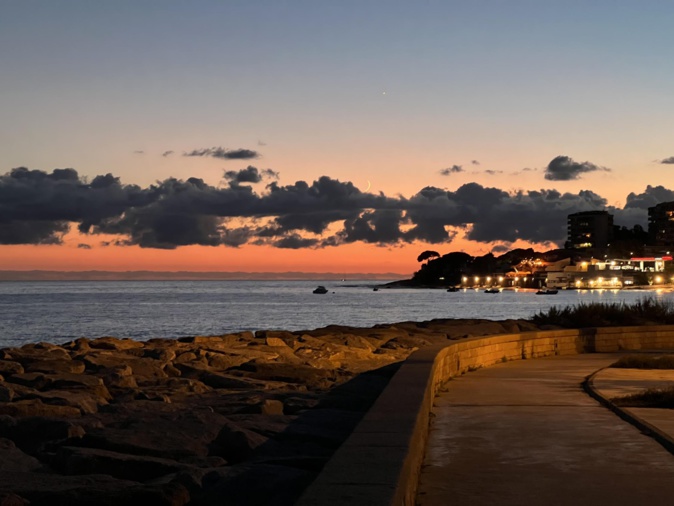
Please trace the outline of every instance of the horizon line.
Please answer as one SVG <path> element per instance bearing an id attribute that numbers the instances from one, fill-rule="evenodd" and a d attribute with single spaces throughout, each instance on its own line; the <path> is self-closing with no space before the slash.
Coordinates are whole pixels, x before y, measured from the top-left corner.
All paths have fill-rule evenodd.
<path id="1" fill-rule="evenodd" d="M 338 280 L 373 279 L 377 280 L 388 279 L 397 279 L 409 277 L 411 274 L 388 272 L 381 273 L 363 272 L 355 273 L 333 272 L 281 271 L 276 272 L 270 271 L 190 271 L 186 270 L 168 271 L 136 270 L 119 271 L 101 270 L 50 270 L 32 269 L 30 270 L 0 270 L 0 281 L 77 280 L 121 280 L 125 279 L 136 280 L 166 279 L 205 280 L 260 280 L 264 279 L 277 280 L 322 280 Z"/>

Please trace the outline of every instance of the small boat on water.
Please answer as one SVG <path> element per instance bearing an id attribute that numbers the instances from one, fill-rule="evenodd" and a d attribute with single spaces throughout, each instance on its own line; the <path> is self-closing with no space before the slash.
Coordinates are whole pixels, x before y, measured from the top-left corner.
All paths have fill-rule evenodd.
<path id="1" fill-rule="evenodd" d="M 455 287 L 449 287 L 447 290 L 447 292 L 459 292 L 460 290 L 459 288 Z"/>
<path id="2" fill-rule="evenodd" d="M 379 291 L 379 288 L 378 287 L 374 287 L 373 290 L 373 291 L 377 292 L 375 291 Z"/>
<path id="3" fill-rule="evenodd" d="M 496 288 L 490 288 L 486 290 L 485 289 L 484 293 L 489 293 L 491 294 L 500 293 L 500 289 Z"/>
<path id="4" fill-rule="evenodd" d="M 328 293 L 328 291 L 324 286 L 320 285 L 315 289 L 314 288 L 313 293 L 316 294 L 324 294 Z"/>
<path id="5" fill-rule="evenodd" d="M 538 295 L 551 295 L 559 293 L 557 289 L 542 288 L 535 293 Z"/>

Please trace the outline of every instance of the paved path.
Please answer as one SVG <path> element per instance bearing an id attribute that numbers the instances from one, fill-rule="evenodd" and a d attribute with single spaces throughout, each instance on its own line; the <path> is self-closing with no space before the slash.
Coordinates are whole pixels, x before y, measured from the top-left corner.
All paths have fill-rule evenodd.
<path id="1" fill-rule="evenodd" d="M 450 381 L 437 399 L 426 458 L 422 472 L 418 498 L 418 506 L 464 506 L 593 505 L 668 506 L 674 504 L 674 455 L 586 395 L 580 385 L 586 376 L 616 360 L 616 355 L 589 354 L 511 362 L 476 371 Z"/>

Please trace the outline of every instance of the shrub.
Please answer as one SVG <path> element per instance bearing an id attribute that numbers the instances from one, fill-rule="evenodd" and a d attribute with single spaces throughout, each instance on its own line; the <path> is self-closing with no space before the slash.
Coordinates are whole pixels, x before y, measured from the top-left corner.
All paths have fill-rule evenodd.
<path id="1" fill-rule="evenodd" d="M 582 303 L 575 305 L 563 307 L 554 306 L 545 311 L 541 311 L 533 316 L 532 321 L 539 325 L 554 325 L 571 328 L 655 324 L 674 324 L 674 304 L 670 301 L 657 300 L 653 297 L 646 297 L 632 303 L 621 302 L 613 303 Z"/>
<path id="2" fill-rule="evenodd" d="M 613 403 L 619 406 L 630 407 L 644 407 L 659 408 L 674 409 L 674 387 L 658 388 L 649 389 L 639 393 L 622 397 L 618 397 L 611 399 Z"/>
<path id="3" fill-rule="evenodd" d="M 622 357 L 615 363 L 609 366 L 615 368 L 650 369 L 674 369 L 674 355 L 652 356 L 654 355 L 628 355 Z"/>

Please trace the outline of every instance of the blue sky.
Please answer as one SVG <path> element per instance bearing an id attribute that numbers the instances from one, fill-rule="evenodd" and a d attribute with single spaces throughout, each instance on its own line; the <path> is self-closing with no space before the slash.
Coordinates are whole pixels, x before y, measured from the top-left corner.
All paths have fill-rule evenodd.
<path id="1" fill-rule="evenodd" d="M 147 167 L 131 156 L 133 151 L 182 151 L 210 145 L 254 146 L 259 140 L 268 145 L 264 162 L 296 177 L 329 173 L 346 177 L 368 170 L 399 170 L 432 171 L 471 159 L 486 160 L 494 169 L 508 170 L 545 164 L 559 153 L 619 170 L 623 160 L 645 167 L 656 158 L 670 156 L 674 78 L 670 49 L 674 46 L 674 4 L 667 2 L 442 2 L 321 2 L 29 1 L 3 1 L 0 19 L 0 110 L 5 120 L 0 128 L 3 168 L 26 165 L 47 169 L 73 165 L 82 173 L 131 170 L 128 177 L 151 180 L 163 176 L 161 166 Z M 173 163 L 164 168 L 185 175 L 190 171 Z M 410 184 L 400 175 L 400 185 Z"/>

